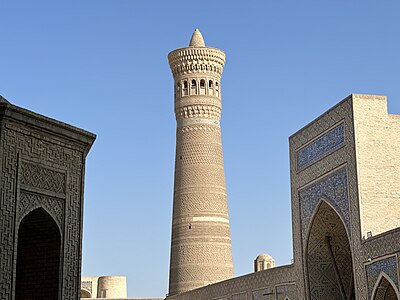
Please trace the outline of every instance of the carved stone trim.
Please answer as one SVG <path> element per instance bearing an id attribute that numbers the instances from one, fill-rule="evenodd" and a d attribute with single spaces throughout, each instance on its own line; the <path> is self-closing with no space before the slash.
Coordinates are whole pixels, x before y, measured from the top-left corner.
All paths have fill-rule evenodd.
<path id="1" fill-rule="evenodd" d="M 45 195 L 33 194 L 34 193 L 21 192 L 20 197 L 18 202 L 17 213 L 17 225 L 21 222 L 24 217 L 32 211 L 38 208 L 44 208 L 53 218 L 55 220 L 61 231 L 61 235 L 63 233 L 64 205 L 64 201 L 60 199 L 49 197 Z"/>
<path id="2" fill-rule="evenodd" d="M 176 110 L 176 119 L 193 118 L 201 118 L 220 119 L 221 115 L 221 108 L 216 106 L 208 105 L 192 105 L 188 106 L 182 107 Z"/>
<path id="3" fill-rule="evenodd" d="M 184 74 L 197 72 L 201 72 L 214 73 L 221 77 L 225 61 L 225 53 L 219 49 L 207 47 L 202 48 L 184 48 L 175 50 L 169 53 L 168 58 L 170 66 L 174 76 L 178 74 Z"/>
<path id="4" fill-rule="evenodd" d="M 22 160 L 21 164 L 20 179 L 21 189 L 28 189 L 32 188 L 35 190 L 41 190 L 51 192 L 58 194 L 64 195 L 66 191 L 66 174 L 63 172 L 57 171 L 48 167 L 45 167 L 38 164 Z"/>

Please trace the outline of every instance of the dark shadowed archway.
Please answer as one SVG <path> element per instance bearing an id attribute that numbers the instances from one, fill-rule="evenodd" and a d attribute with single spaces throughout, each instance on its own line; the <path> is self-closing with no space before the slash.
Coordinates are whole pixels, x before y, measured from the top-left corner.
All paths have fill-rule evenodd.
<path id="1" fill-rule="evenodd" d="M 385 273 L 381 273 L 378 279 L 372 295 L 372 300 L 396 300 L 400 299 L 398 296 L 398 293 L 392 280 Z"/>
<path id="2" fill-rule="evenodd" d="M 20 223 L 18 233 L 16 279 L 16 300 L 37 299 L 50 300 L 54 300 L 59 298 L 60 255 L 61 237 L 59 228 L 51 216 L 43 208 L 38 208 L 26 215 Z"/>
<path id="3" fill-rule="evenodd" d="M 354 286 L 354 280 L 351 250 L 347 233 L 344 226 L 343 222 L 333 208 L 327 202 L 322 201 L 315 215 L 309 232 L 306 255 L 308 278 L 308 283 L 310 299 L 315 300 L 325 300 L 329 299 L 336 300 L 350 300 L 355 299 Z"/>

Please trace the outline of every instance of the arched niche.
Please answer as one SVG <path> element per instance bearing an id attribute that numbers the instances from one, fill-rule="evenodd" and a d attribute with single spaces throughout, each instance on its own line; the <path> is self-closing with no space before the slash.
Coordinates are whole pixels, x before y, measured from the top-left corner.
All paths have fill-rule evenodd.
<path id="1" fill-rule="evenodd" d="M 350 247 L 348 235 L 343 222 L 335 210 L 326 202 L 322 200 L 319 205 L 312 221 L 308 234 L 307 244 L 305 254 L 309 299 L 315 300 L 338 299 L 355 299 L 354 280 L 351 247 Z"/>
<path id="2" fill-rule="evenodd" d="M 374 300 L 396 300 L 400 299 L 399 291 L 398 290 L 393 282 L 388 275 L 382 272 L 381 272 L 378 278 L 373 291 L 371 299 Z"/>
<path id="3" fill-rule="evenodd" d="M 80 298 L 92 298 L 91 293 L 87 290 L 83 288 L 81 288 L 80 293 Z"/>
<path id="4" fill-rule="evenodd" d="M 16 265 L 16 285 L 15 290 L 16 300 L 29 299 L 36 299 L 51 300 L 58 299 L 60 294 L 59 288 L 60 278 L 61 237 L 59 228 L 53 218 L 42 208 L 37 208 L 26 215 L 21 221 L 18 228 L 17 254 Z"/>

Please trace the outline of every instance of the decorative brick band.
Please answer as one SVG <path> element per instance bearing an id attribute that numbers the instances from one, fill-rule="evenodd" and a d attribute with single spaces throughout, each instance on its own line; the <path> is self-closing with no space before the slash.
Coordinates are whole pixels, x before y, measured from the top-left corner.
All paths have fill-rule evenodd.
<path id="1" fill-rule="evenodd" d="M 21 184 L 26 186 L 31 187 L 62 194 L 65 194 L 66 184 L 66 179 L 65 173 L 60 172 L 32 163 L 25 161 L 23 161 L 21 165 Z"/>
<path id="2" fill-rule="evenodd" d="M 175 50 L 168 54 L 168 58 L 171 69 L 174 76 L 180 74 L 184 74 L 196 72 L 201 72 L 214 73 L 221 77 L 225 61 L 225 53 L 219 49 L 206 47 L 204 48 L 196 48 L 190 47 Z"/>
<path id="3" fill-rule="evenodd" d="M 202 105 L 194 105 L 192 106 L 187 106 L 177 109 L 176 114 L 176 119 L 178 120 L 184 118 L 205 118 L 220 119 L 221 113 L 221 108 L 216 106 Z"/>
<path id="4" fill-rule="evenodd" d="M 203 125 L 220 126 L 220 124 L 219 120 L 202 118 L 187 118 L 183 119 L 179 119 L 177 122 L 177 126 L 178 128 L 186 126 L 197 125 Z"/>

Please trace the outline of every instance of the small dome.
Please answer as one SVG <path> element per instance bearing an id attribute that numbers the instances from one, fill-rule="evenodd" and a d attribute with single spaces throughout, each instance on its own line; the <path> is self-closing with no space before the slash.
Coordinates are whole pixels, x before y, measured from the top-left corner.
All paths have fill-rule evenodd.
<path id="1" fill-rule="evenodd" d="M 266 270 L 275 267 L 275 262 L 273 258 L 269 255 L 264 253 L 259 255 L 258 255 L 256 259 L 254 261 L 254 272 L 256 272 Z"/>
<path id="2" fill-rule="evenodd" d="M 256 259 L 257 260 L 274 260 L 271 256 L 265 253 L 258 255 Z"/>
<path id="3" fill-rule="evenodd" d="M 189 45 L 191 47 L 205 47 L 205 43 L 201 33 L 198 29 L 195 29 L 195 30 L 191 38 Z"/>

